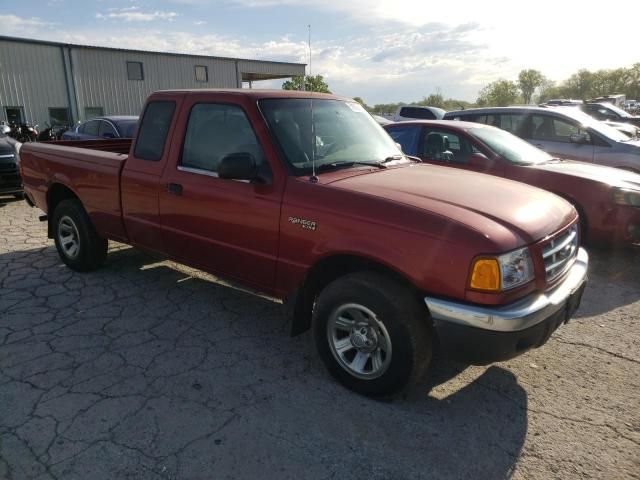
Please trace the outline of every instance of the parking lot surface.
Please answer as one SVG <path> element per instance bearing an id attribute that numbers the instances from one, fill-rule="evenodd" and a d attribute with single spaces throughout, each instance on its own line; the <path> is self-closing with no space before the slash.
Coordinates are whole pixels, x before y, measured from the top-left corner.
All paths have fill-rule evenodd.
<path id="1" fill-rule="evenodd" d="M 576 318 L 556 332 L 547 345 L 511 361 L 486 367 L 466 367 L 437 358 L 427 380 L 409 396 L 385 404 L 356 395 L 334 383 L 316 357 L 309 334 L 290 339 L 284 329 L 283 306 L 216 283 L 213 277 L 113 243 L 106 267 L 90 274 L 77 274 L 62 265 L 37 211 L 20 202 L 0 200 L 0 479 L 234 479 L 238 478 L 381 479 L 447 478 L 492 479 L 640 478 L 640 253 L 592 251 L 591 280 Z"/>

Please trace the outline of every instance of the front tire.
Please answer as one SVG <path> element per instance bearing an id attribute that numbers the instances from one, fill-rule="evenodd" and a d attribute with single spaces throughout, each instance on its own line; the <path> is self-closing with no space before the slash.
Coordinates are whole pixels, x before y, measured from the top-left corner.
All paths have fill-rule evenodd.
<path id="1" fill-rule="evenodd" d="M 411 386 L 423 377 L 430 362 L 432 350 L 432 343 L 428 312 L 419 302 L 410 289 L 384 275 L 372 272 L 359 272 L 341 277 L 330 284 L 320 293 L 313 314 L 313 333 L 319 356 L 331 374 L 346 387 L 360 394 L 375 397 L 389 397 Z"/>
<path id="2" fill-rule="evenodd" d="M 108 241 L 97 234 L 90 219 L 79 201 L 74 199 L 61 201 L 55 209 L 52 220 L 53 235 L 57 251 L 63 262 L 72 269 L 81 272 L 86 272 L 95 270 L 102 266 L 106 257 L 108 246 Z"/>

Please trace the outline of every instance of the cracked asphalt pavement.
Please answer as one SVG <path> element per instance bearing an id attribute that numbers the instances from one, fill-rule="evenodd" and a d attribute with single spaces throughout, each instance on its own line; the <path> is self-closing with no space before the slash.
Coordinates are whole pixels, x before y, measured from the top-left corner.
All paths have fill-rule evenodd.
<path id="1" fill-rule="evenodd" d="M 106 268 L 89 274 L 78 274 L 63 266 L 37 215 L 41 213 L 22 202 L 0 200 L 0 479 L 241 479 L 245 478 L 312 479 L 406 479 L 425 478 L 514 479 L 640 478 L 640 252 L 592 252 L 591 279 L 576 319 L 559 329 L 546 345 L 514 360 L 485 367 L 466 367 L 437 358 L 428 379 L 409 396 L 384 404 L 345 391 L 328 376 L 315 354 L 309 334 L 290 339 L 285 332 L 283 306 L 217 283 L 212 276 L 112 243 Z"/>

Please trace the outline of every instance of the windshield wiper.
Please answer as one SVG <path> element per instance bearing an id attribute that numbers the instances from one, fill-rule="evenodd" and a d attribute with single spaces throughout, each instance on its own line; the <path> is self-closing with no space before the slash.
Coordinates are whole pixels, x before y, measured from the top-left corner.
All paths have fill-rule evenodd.
<path id="1" fill-rule="evenodd" d="M 376 167 L 381 169 L 385 169 L 388 167 L 383 163 L 387 160 L 381 162 L 369 161 L 349 161 L 335 162 L 323 164 L 318 166 L 316 170 L 321 171 L 343 168 L 348 168 L 352 167 L 356 165 L 360 165 Z"/>

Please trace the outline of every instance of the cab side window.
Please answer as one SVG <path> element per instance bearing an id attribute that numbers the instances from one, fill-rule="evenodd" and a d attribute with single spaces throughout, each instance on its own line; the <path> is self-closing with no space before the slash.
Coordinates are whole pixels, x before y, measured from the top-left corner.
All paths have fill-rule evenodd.
<path id="1" fill-rule="evenodd" d="M 248 119 L 242 109 L 234 105 L 201 103 L 193 106 L 190 113 L 182 153 L 180 165 L 184 167 L 213 173 L 217 173 L 220 160 L 228 155 L 236 153 L 248 153 L 254 156 L 257 165 L 264 164 L 266 160 L 262 149 Z"/>
<path id="2" fill-rule="evenodd" d="M 175 105 L 174 101 L 155 101 L 149 103 L 146 108 L 140 126 L 135 146 L 134 155 L 137 158 L 152 161 L 159 161 L 162 157 L 166 140 L 174 113 Z"/>

